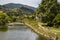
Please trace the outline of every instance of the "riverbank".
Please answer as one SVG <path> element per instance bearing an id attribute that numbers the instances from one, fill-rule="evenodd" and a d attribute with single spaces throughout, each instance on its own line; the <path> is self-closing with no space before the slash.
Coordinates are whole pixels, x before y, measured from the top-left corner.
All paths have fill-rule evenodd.
<path id="1" fill-rule="evenodd" d="M 41 35 L 47 39 L 45 40 L 60 40 L 60 30 L 59 32 L 60 29 L 56 28 L 46 27 L 41 25 L 41 22 L 37 21 L 38 20 L 33 20 L 23 19 L 22 21 L 23 23 L 18 22 L 20 23 L 13 22 L 15 23 L 9 23 L 10 26 L 13 25 L 17 26 L 15 25 L 17 24 L 21 26 L 20 24 L 21 24 L 24 25 L 22 24 L 29 26 L 29 28 L 30 28 L 38 34 Z"/>
<path id="2" fill-rule="evenodd" d="M 46 38 L 48 39 L 46 40 L 50 39 L 48 40 L 56 40 L 56 38 L 55 34 L 50 32 L 49 29 L 47 32 L 45 29 L 41 29 L 43 28 L 38 25 L 38 21 L 36 21 L 32 20 L 30 21 L 27 19 L 22 20 L 24 21 L 24 23 L 32 29 L 37 33 L 40 35 L 41 35 Z"/>
<path id="3" fill-rule="evenodd" d="M 55 33 L 55 34 L 58 38 L 60 40 L 60 28 L 59 28 L 47 27 L 50 31 Z"/>
<path id="4" fill-rule="evenodd" d="M 9 29 L 7 28 L 7 29 L 0 29 L 1 31 L 0 31 L 0 40 L 36 40 L 37 39 L 38 35 L 36 33 L 32 32 L 26 25 L 27 29 L 24 26 L 19 26 L 19 27 L 18 26 L 15 26 L 13 29 L 10 29 L 10 28 Z M 16 28 L 15 28 L 16 27 Z M 18 28 L 17 27 L 18 27 Z M 16 28 L 17 28 L 17 29 Z M 6 31 L 5 31 L 6 30 Z"/>

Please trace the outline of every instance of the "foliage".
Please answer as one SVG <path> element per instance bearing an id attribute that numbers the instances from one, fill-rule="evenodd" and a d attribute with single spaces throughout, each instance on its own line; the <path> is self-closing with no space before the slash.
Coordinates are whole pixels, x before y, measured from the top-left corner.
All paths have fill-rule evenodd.
<path id="1" fill-rule="evenodd" d="M 56 14 L 58 15 L 55 17 L 53 21 L 54 25 L 60 25 L 60 14 Z"/>
<path id="2" fill-rule="evenodd" d="M 38 19 L 39 18 L 41 22 L 48 23 L 49 26 L 53 26 L 53 23 L 52 23 L 57 14 L 60 12 L 60 3 L 57 2 L 57 0 L 42 0 L 42 2 L 43 3 L 39 4 L 39 6 L 36 11 L 35 13 L 37 17 L 38 15 Z M 58 7 L 59 7 L 59 8 L 58 9 Z"/>
<path id="3" fill-rule="evenodd" d="M 55 22 L 55 19 L 56 21 L 59 21 L 58 19 L 56 19 L 56 15 L 60 13 L 60 3 L 57 2 L 57 0 L 42 0 L 42 3 L 41 4 L 39 4 L 39 7 L 36 10 L 35 14 L 32 13 L 31 15 L 30 12 L 24 13 L 26 11 L 21 9 L 21 8 L 5 8 L 5 6 L 3 7 L 0 4 L 0 8 L 2 8 L 0 10 L 2 9 L 3 12 L 2 12 L 3 14 L 0 14 L 0 15 L 3 15 L 0 18 L 2 18 L 1 20 L 3 20 L 5 23 L 8 23 L 8 22 L 16 22 L 17 21 L 23 20 L 24 18 L 30 19 L 30 20 L 35 20 L 36 16 L 38 19 L 37 20 L 40 20 L 41 22 L 43 22 L 43 23 L 48 23 L 49 26 L 53 26 Z M 5 17 L 5 15 L 7 16 Z M 3 10 L 3 9 L 5 9 Z M 4 12 L 6 12 L 4 13 Z M 27 14 L 27 13 L 29 13 Z M 24 8 L 23 8 L 24 9 Z M 23 11 L 24 11 L 24 12 Z M 3 19 L 4 19 L 4 20 Z M 2 22 L 2 21 L 1 21 Z M 57 24 L 57 23 L 56 24 Z"/>
<path id="4" fill-rule="evenodd" d="M 15 17 L 17 16 L 12 16 L 12 21 L 15 22 L 17 18 Z"/>
<path id="5" fill-rule="evenodd" d="M 0 25 L 4 25 L 10 21 L 10 19 L 8 15 L 2 11 L 0 11 Z"/>

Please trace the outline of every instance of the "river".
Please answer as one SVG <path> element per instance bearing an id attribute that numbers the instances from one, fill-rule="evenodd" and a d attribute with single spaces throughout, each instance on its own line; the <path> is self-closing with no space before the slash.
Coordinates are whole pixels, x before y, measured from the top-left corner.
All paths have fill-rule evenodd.
<path id="1" fill-rule="evenodd" d="M 5 31 L 0 31 L 0 40 L 37 40 L 38 36 L 37 34 L 30 29 L 23 26 L 11 26 L 11 28 L 9 28 Z"/>

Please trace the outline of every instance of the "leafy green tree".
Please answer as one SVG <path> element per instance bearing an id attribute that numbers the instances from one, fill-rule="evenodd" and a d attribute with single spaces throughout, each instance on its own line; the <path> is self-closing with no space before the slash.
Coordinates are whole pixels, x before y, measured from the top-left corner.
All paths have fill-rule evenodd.
<path id="1" fill-rule="evenodd" d="M 12 21 L 15 22 L 16 22 L 17 17 L 16 16 L 12 16 Z"/>
<path id="2" fill-rule="evenodd" d="M 48 23 L 49 26 L 53 26 L 53 23 L 52 23 L 56 16 L 56 15 L 60 13 L 60 3 L 57 2 L 57 0 L 42 0 L 41 4 L 38 5 L 40 6 L 36 9 L 35 16 L 36 14 L 35 18 L 37 16 L 41 22 Z"/>
<path id="3" fill-rule="evenodd" d="M 5 19 L 5 22 L 8 23 L 12 22 L 12 20 L 8 15 Z"/>
<path id="4" fill-rule="evenodd" d="M 57 13 L 56 13 L 56 5 L 57 5 L 57 0 L 42 0 L 42 3 L 39 5 L 39 7 L 37 8 L 36 13 L 38 17 L 40 18 L 40 20 L 46 22 L 51 20 L 53 20 L 51 19 L 51 16 L 53 19 L 54 17 Z M 53 15 L 53 17 L 52 16 Z M 43 20 L 43 19 L 45 19 Z M 45 20 L 45 21 L 44 21 Z"/>
<path id="5" fill-rule="evenodd" d="M 10 21 L 10 20 L 7 14 L 2 11 L 0 11 L 0 25 L 4 25 Z"/>
<path id="6" fill-rule="evenodd" d="M 60 25 L 60 14 L 56 14 L 58 15 L 54 18 L 53 23 L 55 26 L 58 25 Z"/>

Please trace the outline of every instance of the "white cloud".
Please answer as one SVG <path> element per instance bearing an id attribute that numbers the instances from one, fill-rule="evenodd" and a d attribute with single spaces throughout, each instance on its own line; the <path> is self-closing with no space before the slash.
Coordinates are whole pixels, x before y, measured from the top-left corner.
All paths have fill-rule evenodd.
<path id="1" fill-rule="evenodd" d="M 39 6 L 37 5 L 42 1 L 40 0 L 0 0 L 0 4 L 4 5 L 2 4 L 13 3 L 19 3 L 31 6 L 35 7 Z"/>
<path id="2" fill-rule="evenodd" d="M 41 0 L 0 0 L 0 3 L 1 5 L 9 3 L 19 3 L 31 6 L 36 7 L 37 7 L 40 2 L 41 4 Z M 57 1 L 60 2 L 60 0 Z"/>
<path id="3" fill-rule="evenodd" d="M 57 1 L 60 2 L 60 0 Z"/>

